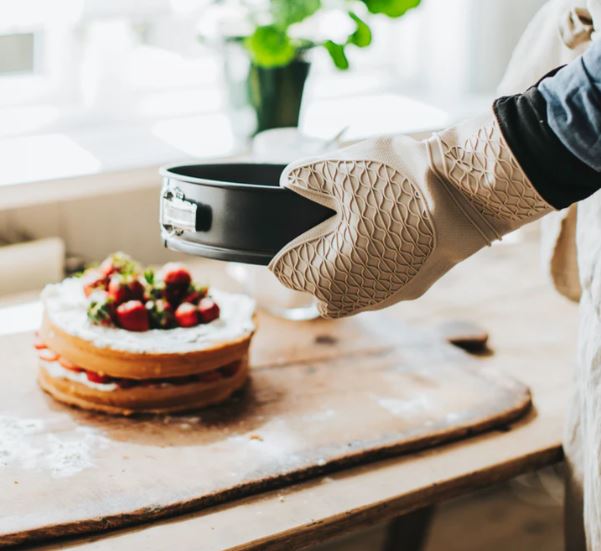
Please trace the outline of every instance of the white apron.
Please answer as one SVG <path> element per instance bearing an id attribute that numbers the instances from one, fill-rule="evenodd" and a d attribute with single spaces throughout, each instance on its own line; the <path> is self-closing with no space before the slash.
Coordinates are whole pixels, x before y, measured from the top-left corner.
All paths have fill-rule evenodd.
<path id="1" fill-rule="evenodd" d="M 573 300 L 580 300 L 579 355 L 564 444 L 567 468 L 566 487 L 566 550 L 571 551 L 601 551 L 601 245 L 601 192 L 577 205 L 545 217 L 542 225 L 543 235 L 542 244 L 544 261 L 554 284 L 559 291 Z M 554 67 L 564 64 L 581 54 L 596 37 L 595 28 L 601 31 L 601 0 L 551 0 L 541 9 L 527 28 L 516 49 L 499 89 L 502 95 L 521 92 Z"/>

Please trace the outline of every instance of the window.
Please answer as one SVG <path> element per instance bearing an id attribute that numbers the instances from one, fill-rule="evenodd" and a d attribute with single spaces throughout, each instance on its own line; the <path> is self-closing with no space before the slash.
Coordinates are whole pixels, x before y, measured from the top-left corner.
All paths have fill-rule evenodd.
<path id="1" fill-rule="evenodd" d="M 222 150 L 200 133 L 211 127 L 223 144 L 232 142 L 232 133 L 222 126 L 227 123 L 221 52 L 217 46 L 199 41 L 199 31 L 217 33 L 220 24 L 215 3 L 206 0 L 7 0 L 0 3 L 0 138 L 59 133 L 86 128 L 98 130 L 119 125 L 134 140 L 134 126 L 145 125 L 171 148 L 195 155 L 203 147 L 210 155 Z M 352 71 L 341 73 L 334 70 L 325 55 L 316 54 L 305 98 L 306 106 L 318 102 L 339 107 L 336 119 L 322 127 L 322 133 L 333 135 L 347 115 L 339 110 L 353 103 L 335 100 L 372 94 L 404 94 L 449 107 L 449 96 L 461 98 L 471 92 L 491 93 L 518 34 L 542 0 L 499 0 L 483 3 L 479 0 L 423 0 L 422 5 L 397 22 L 375 17 L 372 21 L 375 39 L 370 49 L 352 51 Z M 306 109 L 306 121 L 324 122 L 319 110 Z M 98 138 L 88 136 L 76 141 L 83 148 Z M 110 156 L 124 155 L 119 148 L 114 146 Z M 92 166 L 103 166 L 105 159 L 100 159 Z M 508 39 L 505 28 L 511 28 L 512 38 Z M 474 73 L 473 65 L 485 68 Z M 317 24 L 329 25 L 327 18 Z"/>
<path id="2" fill-rule="evenodd" d="M 16 33 L 0 35 L 0 75 L 4 76 L 16 73 L 21 74 L 25 73 L 28 74 L 34 73 L 36 69 L 36 56 L 35 54 L 36 46 L 39 48 L 42 39 L 41 34 L 31 33 Z"/>

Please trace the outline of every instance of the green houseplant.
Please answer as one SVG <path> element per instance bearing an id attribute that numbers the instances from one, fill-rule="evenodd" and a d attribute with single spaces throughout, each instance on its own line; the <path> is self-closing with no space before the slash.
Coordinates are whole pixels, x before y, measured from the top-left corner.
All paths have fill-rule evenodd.
<path id="1" fill-rule="evenodd" d="M 242 3 L 240 7 L 246 20 L 245 32 L 226 38 L 226 79 L 228 83 L 230 102 L 234 110 L 240 111 L 247 107 L 246 119 L 253 118 L 242 123 L 253 134 L 269 128 L 297 126 L 305 82 L 311 66 L 306 55 L 311 49 L 324 48 L 337 69 L 344 70 L 349 69 L 348 48 L 366 48 L 372 43 L 372 32 L 368 22 L 369 16 L 376 15 L 398 18 L 419 4 L 421 0 L 342 0 L 332 4 L 325 0 L 262 0 Z M 311 22 L 326 10 L 339 12 L 347 22 L 348 32 L 341 40 L 339 29 L 332 29 L 330 35 L 337 38 L 316 38 L 311 36 Z M 246 70 L 240 71 L 241 63 L 245 64 Z"/>

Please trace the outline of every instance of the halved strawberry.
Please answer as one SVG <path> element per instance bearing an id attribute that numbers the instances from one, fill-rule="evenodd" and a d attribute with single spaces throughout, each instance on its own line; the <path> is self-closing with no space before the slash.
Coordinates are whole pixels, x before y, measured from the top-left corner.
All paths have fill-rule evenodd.
<path id="1" fill-rule="evenodd" d="M 190 303 L 185 302 L 179 305 L 175 312 L 175 317 L 177 324 L 181 327 L 190 327 L 198 325 L 199 321 L 199 316 L 198 311 L 196 306 Z"/>
<path id="2" fill-rule="evenodd" d="M 118 274 L 114 274 L 110 277 L 110 281 L 108 287 L 108 293 L 111 298 L 116 305 L 118 305 L 128 300 L 129 295 L 127 287 L 122 283 L 122 277 Z"/>
<path id="3" fill-rule="evenodd" d="M 220 309 L 219 307 L 212 298 L 207 297 L 201 300 L 198 306 L 198 311 L 201 323 L 208 323 L 220 317 Z"/>
<path id="4" fill-rule="evenodd" d="M 97 289 L 105 290 L 108 282 L 107 276 L 97 269 L 92 269 L 86 271 L 82 277 L 84 295 L 88 297 Z"/>
<path id="5" fill-rule="evenodd" d="M 185 296 L 182 302 L 186 302 L 194 304 L 198 304 L 202 298 L 206 297 L 208 290 L 208 286 L 202 286 L 192 283 L 189 287 Z"/>
<path id="6" fill-rule="evenodd" d="M 140 332 L 149 330 L 149 318 L 148 313 L 143 303 L 138 300 L 130 300 L 118 306 L 116 310 L 116 318 L 119 326 L 126 330 Z"/>
<path id="7" fill-rule="evenodd" d="M 112 379 L 110 376 L 103 374 L 91 371 L 86 371 L 86 375 L 87 379 L 91 382 L 102 384 L 110 383 Z"/>
<path id="8" fill-rule="evenodd" d="M 128 255 L 122 252 L 116 252 L 105 259 L 100 266 L 100 270 L 105 276 L 109 276 L 115 273 L 130 274 L 139 272 L 139 265 Z"/>
<path id="9" fill-rule="evenodd" d="M 119 269 L 116 262 L 114 262 L 113 255 L 105 259 L 100 265 L 100 269 L 104 276 L 108 277 L 115 273 L 119 273 Z"/>
<path id="10" fill-rule="evenodd" d="M 128 275 L 114 274 L 110 277 L 110 281 L 108 287 L 108 292 L 114 303 L 117 305 L 121 304 L 130 300 L 143 300 L 144 297 L 145 289 L 143 285 L 135 275 Z"/>

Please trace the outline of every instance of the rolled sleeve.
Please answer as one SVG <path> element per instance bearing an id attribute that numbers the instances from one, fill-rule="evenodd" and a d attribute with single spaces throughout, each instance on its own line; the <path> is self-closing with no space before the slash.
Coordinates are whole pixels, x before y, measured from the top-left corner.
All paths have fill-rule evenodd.
<path id="1" fill-rule="evenodd" d="M 583 55 L 550 77 L 543 80 L 537 87 L 546 101 L 548 124 L 561 142 L 572 154 L 597 172 L 601 172 L 601 41 L 595 41 Z"/>

